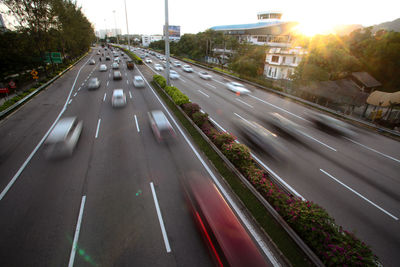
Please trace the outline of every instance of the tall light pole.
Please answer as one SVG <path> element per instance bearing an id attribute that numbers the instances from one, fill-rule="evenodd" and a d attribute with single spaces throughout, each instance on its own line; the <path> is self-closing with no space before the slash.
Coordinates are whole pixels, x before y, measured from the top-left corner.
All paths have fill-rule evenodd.
<path id="1" fill-rule="evenodd" d="M 115 27 L 115 31 L 117 39 L 117 43 L 119 46 L 119 42 L 117 30 L 116 18 L 115 14 L 115 10 L 113 10 L 114 16 Z"/>
<path id="2" fill-rule="evenodd" d="M 128 49 L 130 52 L 130 40 L 129 36 L 128 21 L 127 13 L 126 4 L 126 0 L 124 0 L 125 7 L 126 23 L 127 30 L 128 42 Z"/>
<path id="3" fill-rule="evenodd" d="M 166 64 L 166 71 L 167 76 L 166 78 L 168 87 L 170 84 L 170 64 L 169 66 L 170 61 L 170 57 L 169 40 L 169 31 L 168 12 L 168 0 L 165 0 L 165 30 L 164 28 L 165 34 L 165 50 L 167 63 Z"/>

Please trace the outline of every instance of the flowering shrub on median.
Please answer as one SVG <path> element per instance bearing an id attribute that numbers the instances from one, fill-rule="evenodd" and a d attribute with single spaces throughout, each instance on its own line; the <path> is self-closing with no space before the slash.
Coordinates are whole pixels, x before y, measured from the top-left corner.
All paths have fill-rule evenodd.
<path id="1" fill-rule="evenodd" d="M 377 258 L 368 246 L 353 235 L 353 234 L 343 230 L 341 226 L 336 225 L 334 219 L 320 206 L 312 202 L 302 200 L 286 193 L 270 181 L 268 174 L 258 167 L 251 157 L 250 151 L 245 145 L 234 142 L 236 138 L 228 133 L 221 133 L 216 130 L 208 120 L 208 115 L 199 112 L 200 108 L 196 103 L 185 103 L 180 105 L 188 116 L 193 120 L 221 151 L 253 185 L 284 219 L 297 233 L 310 248 L 315 252 L 325 265 L 330 266 L 377 266 Z M 163 77 L 159 78 L 155 74 L 154 79 L 159 85 L 162 81 Z M 167 89 L 170 91 L 175 91 L 175 89 Z"/>

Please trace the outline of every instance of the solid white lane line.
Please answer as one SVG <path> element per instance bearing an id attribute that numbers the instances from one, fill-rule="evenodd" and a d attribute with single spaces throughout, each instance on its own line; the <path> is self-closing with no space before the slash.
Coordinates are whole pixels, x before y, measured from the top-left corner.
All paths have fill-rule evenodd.
<path id="1" fill-rule="evenodd" d="M 129 92 L 130 99 L 132 99 L 132 95 L 130 91 Z"/>
<path id="2" fill-rule="evenodd" d="M 137 131 L 138 132 L 140 132 L 139 124 L 138 123 L 137 117 L 138 116 L 134 115 L 136 125 Z"/>
<path id="3" fill-rule="evenodd" d="M 81 87 L 79 87 L 78 90 L 79 92 L 81 89 Z"/>
<path id="4" fill-rule="evenodd" d="M 223 127 L 218 124 L 215 120 L 210 117 L 209 116 L 210 121 L 218 127 L 224 132 L 227 132 Z"/>
<path id="5" fill-rule="evenodd" d="M 179 78 L 180 80 L 186 83 L 186 81 L 181 78 Z"/>
<path id="6" fill-rule="evenodd" d="M 336 152 L 337 150 L 334 148 L 322 142 L 307 134 L 301 131 L 299 131 L 300 133 L 309 138 L 322 145 Z"/>
<path id="7" fill-rule="evenodd" d="M 74 263 L 74 259 L 76 254 L 76 250 L 78 245 L 78 241 L 80 230 L 83 214 L 85 204 L 86 200 L 86 196 L 83 196 L 82 199 L 79 214 L 73 241 L 72 248 L 69 261 L 68 267 L 72 267 Z"/>
<path id="8" fill-rule="evenodd" d="M 68 105 L 70 105 L 72 101 L 72 99 L 70 99 L 68 103 Z"/>
<path id="9" fill-rule="evenodd" d="M 82 65 L 78 72 L 70 91 L 62 110 L 61 111 L 58 116 L 49 129 L 28 157 L 24 162 L 17 172 L 10 181 L 0 194 L 0 200 L 2 200 L 7 193 L 15 182 L 19 177 L 39 148 L 42 145 L 49 134 L 59 120 L 62 115 L 65 111 L 72 94 L 73 91 L 77 80 L 82 69 L 89 61 L 92 57 L 90 57 L 84 65 Z"/>
<path id="10" fill-rule="evenodd" d="M 235 98 L 236 100 L 250 107 L 251 108 L 255 108 L 253 106 L 241 100 L 242 99 Z"/>
<path id="11" fill-rule="evenodd" d="M 106 94 L 105 92 L 103 99 L 103 103 L 104 102 L 106 98 Z"/>
<path id="12" fill-rule="evenodd" d="M 249 95 L 249 96 L 262 102 L 266 104 L 274 107 L 295 117 L 305 121 L 308 121 L 302 117 L 299 116 L 291 112 L 277 106 L 264 100 L 254 96 L 250 94 Z"/>
<path id="13" fill-rule="evenodd" d="M 107 81 L 107 88 L 109 84 L 109 81 Z"/>
<path id="14" fill-rule="evenodd" d="M 207 85 L 214 88 L 215 90 L 216 88 L 216 87 L 208 83 L 205 84 Z"/>
<path id="15" fill-rule="evenodd" d="M 328 176 L 349 190 L 361 198 L 369 203 L 383 212 L 394 219 L 395 220 L 399 220 L 399 218 L 393 215 L 382 208 L 359 193 L 350 187 L 340 181 L 327 172 L 322 169 L 319 170 Z"/>
<path id="16" fill-rule="evenodd" d="M 75 94 L 72 96 L 76 97 L 77 93 L 76 91 Z"/>
<path id="17" fill-rule="evenodd" d="M 379 154 L 390 159 L 400 163 L 400 160 L 383 153 L 378 151 L 374 149 L 364 145 L 349 138 L 345 137 L 345 139 L 346 139 L 365 148 L 366 149 L 367 149 L 374 152 Z"/>
<path id="18" fill-rule="evenodd" d="M 214 174 L 195 148 L 179 125 L 156 93 L 153 88 L 146 79 L 144 79 L 148 86 L 151 90 L 154 95 L 170 118 L 185 140 L 207 172 L 209 174 L 213 181 L 217 186 L 219 190 L 225 198 L 227 202 L 229 202 L 231 206 L 254 238 L 257 242 L 260 247 L 271 262 L 272 262 L 273 266 L 281 266 L 277 261 L 272 253 L 266 244 L 258 234 L 253 228 L 248 220 L 240 209 L 227 192 L 222 186 Z M 143 76 L 139 69 L 138 70 L 142 77 Z"/>
<path id="19" fill-rule="evenodd" d="M 247 120 L 243 118 L 243 117 L 236 113 L 233 114 L 239 117 L 239 118 L 245 121 L 250 123 L 251 122 Z"/>
<path id="20" fill-rule="evenodd" d="M 209 98 L 210 96 L 206 94 L 200 90 L 198 90 L 199 92 Z"/>
<path id="21" fill-rule="evenodd" d="M 163 237 L 167 253 L 171 252 L 170 244 L 169 243 L 165 228 L 158 202 L 156 194 L 153 183 L 152 181 L 150 184 L 153 197 L 156 208 L 157 214 L 159 221 Z"/>
<path id="22" fill-rule="evenodd" d="M 101 121 L 101 119 L 99 119 L 98 122 L 95 136 L 96 140 L 98 137 L 99 129 Z"/>

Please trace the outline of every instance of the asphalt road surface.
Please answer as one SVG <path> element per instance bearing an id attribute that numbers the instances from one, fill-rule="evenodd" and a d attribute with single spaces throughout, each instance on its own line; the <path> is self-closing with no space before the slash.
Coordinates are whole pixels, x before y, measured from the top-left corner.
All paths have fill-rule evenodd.
<path id="1" fill-rule="evenodd" d="M 0 266 L 212 266 L 212 260 L 187 206 L 180 181 L 192 172 L 198 173 L 206 179 L 218 175 L 206 167 L 174 124 L 178 137 L 174 142 L 165 144 L 156 142 L 150 127 L 146 112 L 156 109 L 165 110 L 150 87 L 135 89 L 132 82 L 134 75 L 141 75 L 138 69 L 128 71 L 124 62 L 119 65 L 123 80 L 114 81 L 112 76 L 111 61 L 98 62 L 98 57 L 92 52 L 61 78 L 14 113 L 0 123 L 0 237 Z M 63 117 L 76 116 L 83 121 L 83 131 L 72 157 L 61 159 L 47 159 L 40 144 L 51 127 L 59 116 Z M 117 110 L 111 106 L 112 89 L 123 89 L 127 97 L 127 106 Z M 92 77 L 98 77 L 101 82 L 100 89 L 87 91 L 87 81 Z M 107 63 L 107 72 L 99 72 L 100 63 Z M 96 65 L 87 64 L 90 57 L 96 58 Z"/>
<path id="2" fill-rule="evenodd" d="M 184 72 L 181 67 L 171 67 L 180 74 L 179 78 L 170 82 L 188 96 L 192 102 L 197 103 L 217 123 L 220 128 L 237 136 L 239 141 L 248 144 L 237 129 L 235 120 L 255 121 L 272 131 L 263 121 L 263 117 L 268 116 L 268 113 L 276 113 L 302 126 L 302 137 L 299 142 L 291 142 L 279 135 L 280 142 L 286 147 L 283 157 L 279 160 L 274 160 L 264 152 L 254 152 L 261 162 L 294 190 L 297 195 L 321 205 L 334 217 L 337 223 L 349 231 L 355 232 L 360 239 L 370 245 L 385 266 L 397 266 L 400 261 L 400 192 L 400 146 L 399 142 L 364 129 L 350 126 L 356 135 L 349 138 L 332 135 L 315 128 L 309 119 L 316 111 L 273 94 L 255 88 L 248 84 L 243 84 L 252 92 L 247 96 L 239 96 L 226 89 L 226 78 L 211 71 L 212 80 L 202 80 L 198 74 L 201 68 L 193 65 L 194 73 Z M 152 63 L 145 63 L 148 69 L 147 77 L 157 73 L 165 76 L 165 71 L 155 71 L 154 64 L 161 61 L 154 56 L 150 56 Z"/>

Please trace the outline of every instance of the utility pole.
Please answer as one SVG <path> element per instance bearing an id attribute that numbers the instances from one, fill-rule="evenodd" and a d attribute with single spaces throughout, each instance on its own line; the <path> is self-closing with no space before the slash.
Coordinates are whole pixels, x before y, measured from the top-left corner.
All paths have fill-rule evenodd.
<path id="1" fill-rule="evenodd" d="M 170 83 L 170 58 L 169 39 L 169 31 L 168 12 L 168 0 L 165 0 L 165 30 L 164 28 L 165 34 L 165 50 L 167 63 L 166 64 L 166 73 L 167 77 L 166 78 L 167 84 L 169 87 Z"/>
<path id="2" fill-rule="evenodd" d="M 126 23 L 127 30 L 128 42 L 128 50 L 131 51 L 130 48 L 130 40 L 129 36 L 128 21 L 127 13 L 126 4 L 126 0 L 124 0 L 125 7 Z"/>
<path id="3" fill-rule="evenodd" d="M 115 31 L 117 39 L 117 43 L 119 46 L 119 42 L 117 30 L 116 18 L 115 13 L 117 11 L 113 10 L 114 16 L 115 27 Z"/>

